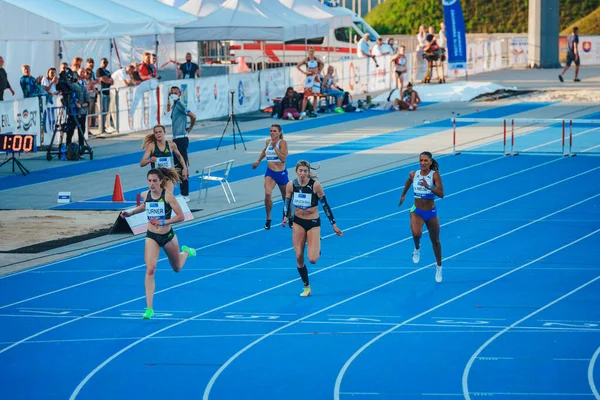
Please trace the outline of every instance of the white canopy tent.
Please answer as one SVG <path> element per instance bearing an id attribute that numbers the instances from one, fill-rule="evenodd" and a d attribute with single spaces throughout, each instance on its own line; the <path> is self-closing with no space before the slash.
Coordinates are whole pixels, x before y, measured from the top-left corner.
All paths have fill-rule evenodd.
<path id="1" fill-rule="evenodd" d="M 170 35 L 171 48 L 174 55 L 174 43 L 173 30 L 175 25 L 193 21 L 197 17 L 152 0 L 128 0 L 124 2 L 117 0 L 102 0 L 102 4 L 81 2 L 76 0 L 0 0 L 0 53 L 5 59 L 5 65 L 11 84 L 20 98 L 21 92 L 18 82 L 21 75 L 21 64 L 30 64 L 33 76 L 45 75 L 48 67 L 57 67 L 61 60 L 71 61 L 73 57 L 78 56 L 95 58 L 97 68 L 101 57 L 111 58 L 113 49 L 112 40 L 124 40 L 123 52 L 117 54 L 128 63 L 134 60 L 141 61 L 140 53 L 144 50 L 154 51 L 158 42 L 157 35 Z M 111 70 L 117 68 L 121 63 L 113 63 Z M 5 95 L 8 99 L 11 95 L 6 91 Z M 137 48 L 143 49 L 135 55 Z"/>
<path id="2" fill-rule="evenodd" d="M 95 15 L 55 0 L 0 0 L 0 38 L 4 41 L 45 41 L 68 40 L 80 40 L 106 38 L 111 38 L 111 26 L 110 22 Z"/>
<path id="3" fill-rule="evenodd" d="M 253 0 L 226 0 L 222 6 L 205 17 L 193 22 L 175 28 L 175 38 L 176 42 L 207 40 L 252 40 L 275 41 L 285 41 L 303 38 L 305 37 L 295 30 L 303 24 L 291 25 L 274 12 L 267 9 Z M 318 29 L 318 24 L 314 23 L 313 27 Z"/>
<path id="4" fill-rule="evenodd" d="M 295 12 L 313 20 L 323 20 L 329 23 L 330 27 L 334 29 L 342 27 L 348 27 L 352 26 L 352 17 L 349 15 L 342 15 L 334 10 L 333 8 L 325 6 L 316 0 L 279 0 L 280 3 Z"/>
<path id="5" fill-rule="evenodd" d="M 328 35 L 329 31 L 329 24 L 324 21 L 318 21 L 307 17 L 288 8 L 278 1 L 268 0 L 253 0 L 259 4 L 272 15 L 275 15 L 288 26 L 293 27 L 295 36 L 299 36 L 296 38 L 314 38 Z"/>
<path id="6" fill-rule="evenodd" d="M 220 8 L 225 1 L 226 0 L 190 0 L 179 6 L 180 11 L 181 10 L 197 16 L 198 17 L 203 17 L 208 15 Z M 168 1 L 173 1 L 171 0 L 162 0 L 163 2 Z M 177 6 L 176 4 L 172 4 L 170 5 Z"/>

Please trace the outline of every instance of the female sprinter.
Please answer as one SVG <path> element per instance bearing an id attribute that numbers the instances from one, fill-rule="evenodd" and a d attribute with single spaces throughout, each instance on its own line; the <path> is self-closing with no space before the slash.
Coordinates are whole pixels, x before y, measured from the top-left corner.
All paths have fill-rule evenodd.
<path id="1" fill-rule="evenodd" d="M 282 197 L 285 197 L 286 186 L 289 182 L 287 170 L 285 164 L 288 154 L 288 147 L 287 143 L 283 138 L 282 129 L 280 125 L 274 124 L 270 128 L 270 138 L 266 142 L 265 148 L 262 151 L 258 160 L 252 165 L 252 169 L 256 169 L 262 159 L 266 157 L 268 163 L 264 181 L 265 197 L 264 201 L 266 210 L 266 222 L 264 228 L 269 231 L 271 225 L 271 212 L 273 204 L 272 192 L 276 184 L 279 187 Z"/>
<path id="2" fill-rule="evenodd" d="M 183 171 L 178 171 L 181 179 L 188 179 L 188 172 L 186 164 L 175 143 L 166 141 L 165 137 L 166 133 L 165 127 L 162 125 L 156 125 L 153 129 L 153 133 L 146 136 L 143 141 L 142 148 L 145 152 L 139 166 L 144 167 L 150 163 L 151 168 L 165 168 L 169 169 L 174 167 L 173 155 L 176 156 L 183 167 Z M 168 191 L 173 192 L 174 187 L 169 184 L 165 187 Z"/>
<path id="3" fill-rule="evenodd" d="M 435 196 L 442 198 L 444 197 L 444 190 L 438 164 L 434 159 L 430 152 L 422 152 L 419 158 L 421 170 L 411 172 L 407 180 L 399 202 L 399 206 L 404 202 L 406 194 L 412 185 L 413 187 L 415 202 L 410 211 L 410 224 L 415 245 L 412 258 L 414 263 L 418 263 L 420 259 L 420 241 L 422 234 L 422 228 L 424 223 L 426 224 L 432 244 L 437 263 L 435 279 L 437 283 L 442 283 L 442 262 L 441 245 L 439 237 L 440 229 L 440 225 L 434 201 Z"/>
<path id="4" fill-rule="evenodd" d="M 196 256 L 196 250 L 183 245 L 180 253 L 177 237 L 173 231 L 171 225 L 184 220 L 184 215 L 177 201 L 171 192 L 164 189 L 166 181 L 178 181 L 177 173 L 172 169 L 151 169 L 147 174 L 149 190 L 142 193 L 143 203 L 130 212 L 123 211 L 120 216 L 124 218 L 145 211 L 148 219 L 148 227 L 145 245 L 145 252 L 144 256 L 146 265 L 145 288 L 147 307 L 142 319 L 149 319 L 154 315 L 153 306 L 153 297 L 155 289 L 155 282 L 154 277 L 161 246 L 165 250 L 172 268 L 175 272 L 180 272 L 188 257 Z M 172 217 L 172 211 L 175 211 L 176 215 Z"/>
<path id="5" fill-rule="evenodd" d="M 314 264 L 318 261 L 320 254 L 320 221 L 317 203 L 321 203 L 325 214 L 328 218 L 336 234 L 341 237 L 343 233 L 337 226 L 334 217 L 325 197 L 322 185 L 313 179 L 317 176 L 311 174 L 311 166 L 307 161 L 301 160 L 296 165 L 296 171 L 298 178 L 287 184 L 284 208 L 283 227 L 289 221 L 293 231 L 292 239 L 296 257 L 298 271 L 305 286 L 300 296 L 305 297 L 311 294 L 307 268 L 304 262 L 304 248 L 308 240 L 308 258 L 310 263 Z M 292 219 L 292 204 L 294 208 L 294 215 Z"/>

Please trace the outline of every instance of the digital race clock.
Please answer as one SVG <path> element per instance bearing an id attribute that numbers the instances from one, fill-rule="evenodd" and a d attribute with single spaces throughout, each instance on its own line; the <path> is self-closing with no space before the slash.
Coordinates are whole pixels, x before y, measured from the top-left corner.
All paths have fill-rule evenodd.
<path id="1" fill-rule="evenodd" d="M 35 135 L 11 134 L 0 134 L 0 151 L 5 152 L 37 152 L 36 139 Z"/>

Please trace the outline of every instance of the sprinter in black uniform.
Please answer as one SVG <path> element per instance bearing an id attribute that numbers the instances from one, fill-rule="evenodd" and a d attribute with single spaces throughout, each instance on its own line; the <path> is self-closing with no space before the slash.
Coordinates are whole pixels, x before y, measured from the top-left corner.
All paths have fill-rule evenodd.
<path id="1" fill-rule="evenodd" d="M 154 277 L 161 246 L 167 254 L 172 269 L 176 272 L 180 272 L 188 257 L 196 256 L 196 250 L 183 245 L 179 253 L 179 246 L 177 237 L 173 231 L 171 225 L 184 220 L 184 216 L 180 206 L 171 192 L 165 190 L 164 185 L 167 181 L 178 181 L 177 173 L 172 169 L 160 169 L 151 169 L 147 175 L 149 190 L 142 193 L 143 203 L 130 212 L 123 211 L 120 216 L 125 218 L 141 212 L 146 211 L 148 220 L 147 235 L 145 243 L 145 252 L 144 256 L 146 265 L 145 287 L 147 306 L 143 318 L 148 320 L 154 315 L 153 306 L 153 297 L 155 289 L 155 282 Z M 172 211 L 175 211 L 176 215 L 172 217 Z"/>
<path id="2" fill-rule="evenodd" d="M 318 207 L 318 202 L 322 204 L 323 209 L 337 235 L 342 236 L 342 232 L 337 226 L 330 208 L 325 197 L 322 185 L 313 178 L 317 176 L 311 173 L 311 166 L 307 161 L 301 160 L 296 165 L 296 171 L 298 178 L 287 184 L 282 225 L 285 226 L 289 222 L 292 227 L 293 233 L 292 239 L 296 257 L 298 271 L 304 284 L 304 288 L 300 296 L 305 297 L 311 294 L 307 268 L 304 262 L 304 247 L 308 241 L 308 258 L 310 263 L 314 264 L 318 261 L 320 254 L 320 221 Z M 294 209 L 294 214 L 292 218 L 292 205 Z"/>
<path id="3" fill-rule="evenodd" d="M 161 125 L 156 125 L 153 129 L 153 133 L 146 136 L 143 141 L 142 148 L 145 152 L 139 166 L 144 167 L 150 164 L 151 168 L 165 168 L 169 169 L 174 168 L 174 161 L 173 157 L 177 157 L 183 167 L 182 171 L 177 171 L 181 179 L 188 180 L 188 171 L 183 158 L 174 142 L 168 142 L 165 138 L 165 127 Z M 168 191 L 173 192 L 174 186 L 174 182 L 169 180 L 169 183 L 165 186 Z"/>

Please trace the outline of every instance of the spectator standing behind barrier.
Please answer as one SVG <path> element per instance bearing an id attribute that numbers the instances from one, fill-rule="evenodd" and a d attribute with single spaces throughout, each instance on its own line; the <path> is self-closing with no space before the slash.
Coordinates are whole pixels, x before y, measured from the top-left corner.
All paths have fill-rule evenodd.
<path id="1" fill-rule="evenodd" d="M 574 27 L 572 34 L 569 35 L 567 39 L 568 41 L 568 49 L 567 53 L 566 64 L 562 71 L 559 75 L 559 80 L 564 83 L 563 75 L 570 67 L 573 62 L 575 63 L 575 69 L 574 82 L 580 82 L 578 76 L 580 64 L 580 56 L 578 48 L 579 40 L 579 32 L 578 27 Z"/>
<path id="2" fill-rule="evenodd" d="M 189 161 L 187 151 L 189 144 L 189 139 L 187 135 L 192 129 L 196 121 L 196 115 L 185 107 L 183 103 L 180 99 L 181 91 L 179 87 L 171 87 L 168 106 L 167 110 L 171 112 L 172 130 L 173 141 L 177 146 L 179 152 L 182 156 L 187 166 L 189 167 Z M 186 202 L 190 202 L 189 193 L 189 185 L 188 176 L 182 178 L 180 186 L 181 194 Z M 175 167 L 180 171 L 184 171 L 184 166 L 181 165 L 178 157 L 175 161 Z M 187 118 L 189 115 L 191 122 L 189 127 L 187 127 Z"/>
<path id="3" fill-rule="evenodd" d="M 186 62 L 179 65 L 179 68 L 177 72 L 177 79 L 192 79 L 196 77 L 199 78 L 200 76 L 200 70 L 198 64 L 191 62 L 192 58 L 191 53 L 186 53 Z"/>
<path id="4" fill-rule="evenodd" d="M 53 104 L 52 96 L 46 92 L 41 84 L 42 76 L 40 76 L 37 78 L 33 78 L 30 74 L 30 66 L 26 64 L 22 64 L 22 69 L 23 75 L 20 80 L 20 85 L 23 92 L 24 98 L 30 98 L 45 95 L 47 103 Z"/>
<path id="5" fill-rule="evenodd" d="M 357 44 L 357 54 L 359 58 L 372 58 L 375 63 L 376 67 L 378 67 L 378 63 L 377 62 L 375 56 L 370 54 L 370 48 L 368 43 L 370 38 L 370 34 L 369 33 L 365 33 L 363 37 L 361 38 Z"/>
<path id="6" fill-rule="evenodd" d="M 4 63 L 4 59 L 0 55 L 0 101 L 4 101 L 4 92 L 7 88 L 8 89 L 10 90 L 12 95 L 14 96 L 15 94 L 14 90 L 12 89 L 8 80 L 7 74 L 3 67 Z"/>
<path id="7" fill-rule="evenodd" d="M 156 71 L 154 67 L 151 63 L 152 56 L 150 52 L 144 52 L 144 59 L 141 65 L 140 64 L 138 70 L 141 81 L 146 81 L 157 77 Z"/>
<path id="8" fill-rule="evenodd" d="M 100 63 L 101 67 L 97 69 L 96 74 L 101 86 L 100 96 L 101 106 L 101 133 L 107 132 L 111 133 L 114 132 L 114 123 L 109 112 L 110 100 L 110 89 L 114 82 L 108 69 L 108 61 L 106 58 L 102 58 Z M 106 125 L 106 120 L 110 121 L 110 132 Z"/>
<path id="9" fill-rule="evenodd" d="M 56 90 L 56 85 L 58 82 L 58 78 L 56 72 L 56 68 L 53 67 L 48 69 L 46 77 L 42 79 L 41 83 L 44 88 L 49 95 L 54 95 L 58 93 L 57 88 Z"/>

